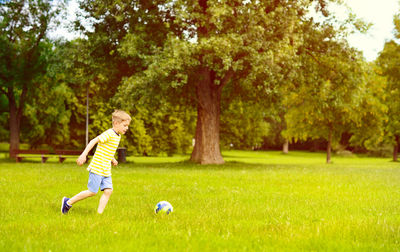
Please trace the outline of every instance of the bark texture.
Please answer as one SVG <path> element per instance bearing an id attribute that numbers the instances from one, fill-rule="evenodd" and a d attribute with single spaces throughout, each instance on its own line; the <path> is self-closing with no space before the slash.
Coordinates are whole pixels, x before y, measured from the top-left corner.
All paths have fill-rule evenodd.
<path id="1" fill-rule="evenodd" d="M 192 161 L 202 164 L 224 164 L 220 149 L 220 112 L 221 94 L 222 86 L 215 85 L 212 76 L 212 72 L 206 68 L 202 68 L 200 72 L 200 79 L 197 84 L 196 88 L 197 104 L 197 121 L 195 137 L 195 145 L 191 157 Z"/>
<path id="2" fill-rule="evenodd" d="M 12 87 L 9 87 L 8 90 L 7 95 L 9 102 L 10 120 L 9 118 L 10 140 L 10 145 L 9 154 L 11 158 L 15 158 L 15 152 L 14 154 L 13 150 L 17 150 L 19 149 L 20 141 L 20 129 L 22 114 L 22 108 L 25 101 L 25 99 L 27 92 L 27 88 L 24 86 L 22 90 L 21 94 L 19 98 L 19 105 L 18 107 L 17 102 L 14 95 L 14 91 Z"/>

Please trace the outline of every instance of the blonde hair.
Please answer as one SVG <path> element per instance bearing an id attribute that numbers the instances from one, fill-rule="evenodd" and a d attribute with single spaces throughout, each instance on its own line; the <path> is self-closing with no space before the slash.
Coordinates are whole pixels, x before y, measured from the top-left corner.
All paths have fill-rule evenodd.
<path id="1" fill-rule="evenodd" d="M 115 110 L 112 114 L 112 122 L 113 124 L 117 122 L 119 123 L 125 121 L 129 121 L 130 123 L 131 119 L 131 118 L 127 112 L 120 110 Z"/>

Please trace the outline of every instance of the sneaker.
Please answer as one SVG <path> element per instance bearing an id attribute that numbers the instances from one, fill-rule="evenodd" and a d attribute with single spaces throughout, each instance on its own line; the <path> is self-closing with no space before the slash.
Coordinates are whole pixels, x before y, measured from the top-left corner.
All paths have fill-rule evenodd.
<path id="1" fill-rule="evenodd" d="M 62 201 L 61 210 L 62 214 L 67 214 L 70 209 L 73 206 L 68 205 L 67 202 L 70 199 L 66 197 L 63 197 Z"/>

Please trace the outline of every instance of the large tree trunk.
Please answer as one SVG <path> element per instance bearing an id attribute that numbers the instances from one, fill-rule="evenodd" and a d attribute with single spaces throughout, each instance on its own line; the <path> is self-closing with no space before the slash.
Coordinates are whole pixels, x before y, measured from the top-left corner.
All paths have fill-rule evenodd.
<path id="1" fill-rule="evenodd" d="M 328 142 L 327 147 L 327 156 L 326 163 L 331 163 L 331 157 L 332 141 L 332 131 L 330 128 L 329 130 Z"/>
<path id="2" fill-rule="evenodd" d="M 9 98 L 9 106 L 10 116 L 9 123 L 10 137 L 9 144 L 10 142 L 9 154 L 11 158 L 14 158 L 15 156 L 13 152 L 13 150 L 15 150 L 19 149 L 20 137 L 19 138 L 20 128 L 20 120 L 18 120 L 18 111 L 15 99 L 13 93 Z M 11 91 L 10 89 L 9 93 L 9 95 Z"/>
<path id="3" fill-rule="evenodd" d="M 400 138 L 397 134 L 395 137 L 395 139 L 396 143 L 395 143 L 393 151 L 393 161 L 396 162 L 398 161 L 398 154 L 400 143 Z"/>
<path id="4" fill-rule="evenodd" d="M 12 158 L 16 157 L 13 151 L 19 149 L 20 141 L 20 129 L 22 114 L 22 109 L 24 105 L 25 99 L 27 92 L 27 88 L 25 84 L 22 89 L 21 95 L 19 97 L 19 106 L 17 106 L 17 102 L 16 101 L 13 87 L 9 87 L 8 90 L 7 95 L 9 102 L 10 119 L 9 120 L 10 139 L 10 143 L 9 154 L 11 158 Z"/>
<path id="5" fill-rule="evenodd" d="M 220 122 L 220 107 L 222 86 L 215 85 L 212 76 L 212 72 L 206 68 L 202 68 L 200 72 L 200 79 L 197 83 L 196 89 L 197 103 L 197 121 L 195 137 L 195 145 L 190 160 L 201 164 L 223 164 L 224 162 L 220 150 L 220 138 L 219 134 Z"/>
<path id="6" fill-rule="evenodd" d="M 199 70 L 199 78 L 196 84 L 197 110 L 197 121 L 195 137 L 195 145 L 191 157 L 191 161 L 203 164 L 224 164 L 220 149 L 220 106 L 222 89 L 233 76 L 233 69 L 229 69 L 221 79 L 215 76 L 217 74 L 204 65 Z M 207 24 L 201 24 L 198 28 L 198 37 L 199 39 L 208 37 Z M 208 0 L 198 0 L 199 6 L 202 8 L 202 12 L 207 16 L 208 4 Z M 219 80 L 219 85 L 217 85 L 213 82 L 217 79 Z"/>

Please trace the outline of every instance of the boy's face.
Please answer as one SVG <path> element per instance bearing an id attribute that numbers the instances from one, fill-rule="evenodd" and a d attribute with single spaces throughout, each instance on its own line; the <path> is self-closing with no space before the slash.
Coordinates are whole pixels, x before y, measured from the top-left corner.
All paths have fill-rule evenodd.
<path id="1" fill-rule="evenodd" d="M 122 121 L 120 122 L 115 122 L 113 127 L 115 131 L 119 134 L 125 134 L 128 129 L 130 122 L 131 121 Z"/>

